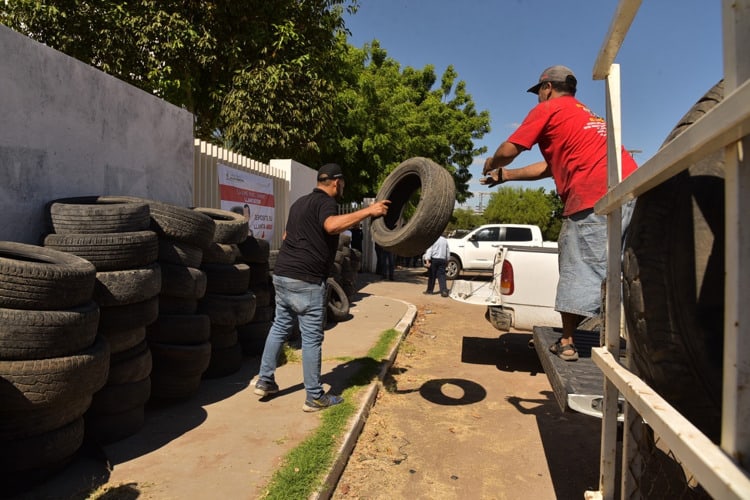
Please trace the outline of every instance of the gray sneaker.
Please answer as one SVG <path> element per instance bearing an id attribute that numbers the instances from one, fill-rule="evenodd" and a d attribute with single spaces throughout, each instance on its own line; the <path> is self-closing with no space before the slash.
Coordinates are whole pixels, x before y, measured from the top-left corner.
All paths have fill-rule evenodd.
<path id="1" fill-rule="evenodd" d="M 308 412 L 316 412 L 334 405 L 341 404 L 344 400 L 342 397 L 334 395 L 329 394 L 325 394 L 318 399 L 307 399 L 302 407 L 303 411 Z"/>
<path id="2" fill-rule="evenodd" d="M 270 382 L 264 381 L 259 379 L 256 383 L 255 387 L 253 392 L 257 395 L 263 397 L 277 393 L 279 389 L 278 385 L 274 382 Z"/>

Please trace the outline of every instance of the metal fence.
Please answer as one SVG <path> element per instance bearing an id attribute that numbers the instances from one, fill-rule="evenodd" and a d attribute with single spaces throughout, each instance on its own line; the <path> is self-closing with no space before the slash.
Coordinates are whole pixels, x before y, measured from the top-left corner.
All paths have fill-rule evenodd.
<path id="1" fill-rule="evenodd" d="M 231 168 L 268 178 L 273 179 L 274 209 L 274 224 L 276 228 L 270 241 L 270 248 L 277 251 L 281 245 L 283 230 L 287 219 L 290 202 L 289 198 L 290 188 L 290 172 L 252 159 L 198 139 L 194 143 L 195 150 L 194 159 L 194 187 L 193 202 L 194 206 L 213 208 L 220 208 L 219 183 L 216 165 L 221 164 Z"/>

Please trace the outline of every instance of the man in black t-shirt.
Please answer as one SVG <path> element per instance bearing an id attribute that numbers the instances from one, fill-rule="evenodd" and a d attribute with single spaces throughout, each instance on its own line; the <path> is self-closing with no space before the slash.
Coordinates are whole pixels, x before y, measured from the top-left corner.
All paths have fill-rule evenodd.
<path id="1" fill-rule="evenodd" d="M 336 164 L 326 164 L 319 169 L 315 189 L 292 204 L 281 248 L 275 264 L 273 279 L 276 296 L 275 318 L 266 340 L 257 381 L 254 390 L 255 394 L 266 397 L 279 391 L 274 375 L 279 354 L 287 337 L 291 332 L 296 318 L 299 324 L 302 342 L 303 377 L 306 394 L 303 411 L 310 412 L 317 411 L 342 402 L 341 396 L 326 394 L 320 381 L 321 363 L 321 351 L 326 303 L 326 279 L 333 265 L 340 233 L 369 217 L 378 217 L 387 214 L 389 200 L 380 201 L 353 213 L 339 215 L 336 199 L 342 195 L 345 183 L 340 166 Z"/>

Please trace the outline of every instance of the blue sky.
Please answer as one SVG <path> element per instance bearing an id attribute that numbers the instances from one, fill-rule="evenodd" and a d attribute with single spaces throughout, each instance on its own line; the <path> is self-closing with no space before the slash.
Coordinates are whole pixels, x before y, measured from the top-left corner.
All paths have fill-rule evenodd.
<path id="1" fill-rule="evenodd" d="M 477 183 L 483 161 L 514 130 L 537 101 L 535 95 L 524 92 L 536 82 L 543 69 L 554 64 L 564 64 L 574 71 L 579 81 L 577 97 L 597 114 L 606 115 L 604 82 L 592 80 L 593 66 L 607 33 L 617 5 L 617 0 L 576 0 L 568 3 L 549 0 L 362 0 L 356 15 L 346 17 L 346 24 L 351 32 L 350 43 L 358 47 L 377 39 L 390 56 L 404 66 L 419 68 L 432 64 L 439 79 L 448 65 L 454 65 L 460 80 L 464 80 L 478 110 L 489 110 L 492 131 L 476 144 L 488 148 L 488 154 L 476 159 L 470 171 L 475 175 L 469 187 L 475 195 L 467 204 L 473 208 L 480 200 L 479 193 L 491 191 Z M 615 62 L 620 64 L 623 114 L 623 143 L 627 149 L 643 151 L 634 156 L 640 165 L 653 156 L 668 133 L 695 101 L 722 77 L 721 2 L 714 0 L 657 0 L 643 2 Z M 535 147 L 517 158 L 510 167 L 519 167 L 542 159 Z M 554 188 L 551 179 L 518 186 Z"/>

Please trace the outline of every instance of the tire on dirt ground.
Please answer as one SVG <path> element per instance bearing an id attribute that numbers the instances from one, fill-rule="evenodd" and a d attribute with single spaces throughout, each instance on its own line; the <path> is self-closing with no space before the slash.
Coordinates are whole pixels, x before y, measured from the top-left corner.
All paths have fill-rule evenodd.
<path id="1" fill-rule="evenodd" d="M 371 230 L 374 241 L 383 248 L 397 255 L 420 255 L 441 235 L 448 223 L 455 204 L 455 183 L 453 177 L 445 168 L 426 158 L 414 157 L 403 162 L 387 176 L 376 197 L 376 202 L 387 199 L 391 201 L 387 215 L 372 221 Z M 405 224 L 403 216 L 412 199 L 419 194 L 419 200 L 413 215 Z"/>
<path id="2" fill-rule="evenodd" d="M 217 378 L 228 376 L 240 370 L 243 360 L 243 354 L 241 345 L 236 343 L 230 346 L 216 349 L 212 348 L 211 358 L 207 369 L 202 375 L 204 379 Z"/>
<path id="3" fill-rule="evenodd" d="M 78 306 L 90 302 L 94 287 L 96 270 L 93 264 L 80 257 L 49 248 L 13 242 L 0 242 L 0 307 L 37 310 L 61 310 Z"/>

